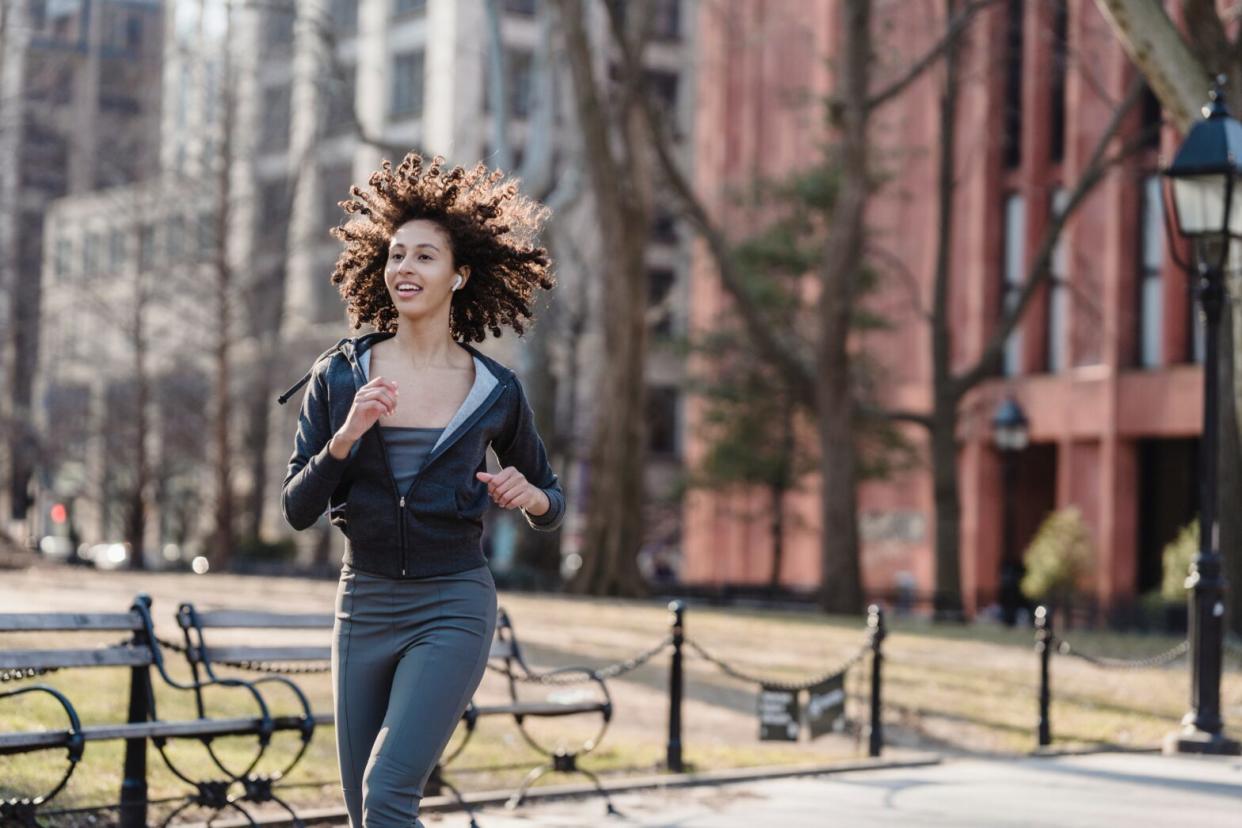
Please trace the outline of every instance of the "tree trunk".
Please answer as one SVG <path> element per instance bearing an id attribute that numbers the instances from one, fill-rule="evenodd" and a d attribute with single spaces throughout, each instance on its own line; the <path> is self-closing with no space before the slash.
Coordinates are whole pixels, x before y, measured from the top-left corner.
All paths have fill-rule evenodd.
<path id="1" fill-rule="evenodd" d="M 131 549 L 130 568 L 136 570 L 145 569 L 144 544 L 147 520 L 147 500 L 150 477 L 150 465 L 147 448 L 149 426 L 150 382 L 147 371 L 147 347 L 145 319 L 149 306 L 145 285 L 146 274 L 138 271 L 132 318 L 136 395 L 134 415 L 133 447 L 135 478 L 128 498 L 125 535 Z"/>
<path id="2" fill-rule="evenodd" d="M 231 335 L 233 276 L 229 254 L 231 181 L 234 141 L 233 134 L 237 104 L 232 84 L 231 46 L 224 49 L 221 89 L 225 90 L 221 128 L 221 149 L 217 169 L 218 206 L 216 217 L 215 283 L 216 340 L 214 344 L 214 402 L 215 524 L 210 547 L 211 565 L 218 570 L 227 570 L 233 553 L 235 536 L 233 515 L 231 418 L 233 409 L 231 391 Z M 232 6 L 226 7 L 227 31 L 232 31 Z"/>
<path id="3" fill-rule="evenodd" d="M 935 516 L 935 584 L 933 612 L 937 619 L 958 620 L 963 618 L 960 560 L 960 485 L 958 469 L 957 419 L 960 396 L 954 386 L 949 311 L 949 283 L 952 271 L 951 252 L 954 213 L 956 137 L 960 47 L 956 43 L 945 51 L 943 88 L 940 101 L 937 196 L 937 240 L 931 325 L 933 389 L 933 406 L 930 434 Z M 952 18 L 956 8 L 956 0 L 948 0 L 946 18 Z"/>
<path id="4" fill-rule="evenodd" d="M 557 5 L 574 86 L 576 111 L 583 138 L 586 165 L 602 235 L 604 267 L 602 274 L 603 365 L 595 398 L 597 420 L 591 448 L 588 514 L 582 565 L 568 587 L 573 591 L 599 595 L 640 595 L 647 591 L 636 562 L 641 540 L 645 447 L 645 253 L 650 225 L 647 166 L 644 162 L 645 124 L 636 98 L 641 92 L 641 76 L 626 70 L 615 124 L 600 98 L 583 17 L 587 5 L 574 0 L 559 0 Z M 615 132 L 624 160 L 619 162 L 612 152 L 612 137 Z"/>
<path id="5" fill-rule="evenodd" d="M 841 120 L 839 139 L 841 181 L 829 226 L 833 229 L 824 250 L 819 307 L 821 331 L 816 350 L 816 395 L 820 444 L 821 484 L 821 566 L 820 607 L 826 612 L 858 614 L 863 607 L 857 510 L 858 463 L 853 424 L 852 362 L 848 342 L 852 315 L 863 262 L 864 215 L 869 187 L 867 144 L 868 109 L 867 96 L 871 47 L 869 0 L 846 0 L 842 4 L 841 58 L 836 90 Z"/>

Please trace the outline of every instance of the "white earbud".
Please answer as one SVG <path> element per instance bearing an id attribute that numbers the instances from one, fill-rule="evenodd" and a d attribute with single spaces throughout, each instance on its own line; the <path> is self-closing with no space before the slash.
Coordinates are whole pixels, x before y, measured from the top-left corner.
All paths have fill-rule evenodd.
<path id="1" fill-rule="evenodd" d="M 462 274 L 458 274 L 454 285 L 452 289 L 454 291 L 460 288 L 463 280 Z"/>

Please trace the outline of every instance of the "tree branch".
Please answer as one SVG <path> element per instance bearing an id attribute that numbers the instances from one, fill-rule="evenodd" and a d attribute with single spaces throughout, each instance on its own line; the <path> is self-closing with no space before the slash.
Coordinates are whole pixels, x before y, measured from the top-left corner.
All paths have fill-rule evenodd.
<path id="1" fill-rule="evenodd" d="M 959 399 L 973 387 L 991 375 L 1002 356 L 1006 341 L 1016 328 L 1037 292 L 1050 278 L 1052 260 L 1056 245 L 1069 219 L 1091 191 L 1112 167 L 1128 156 L 1122 153 L 1106 156 L 1107 148 L 1119 131 L 1127 115 L 1142 97 L 1144 82 L 1142 76 L 1135 76 L 1121 104 L 1115 111 L 1097 143 L 1079 181 L 1070 193 L 1065 209 L 1052 215 L 1035 258 L 1029 268 L 1016 305 L 1005 311 L 1000 324 L 986 345 L 981 355 L 974 365 L 953 377 L 950 384 L 952 396 Z M 1143 145 L 1141 141 L 1132 139 L 1124 145 L 1131 154 Z"/>
<path id="2" fill-rule="evenodd" d="M 869 110 L 874 110 L 895 98 L 917 79 L 950 48 L 954 47 L 959 39 L 975 16 L 984 9 L 1002 0 L 974 0 L 965 6 L 948 25 L 942 38 L 922 56 L 913 62 L 899 78 L 877 93 L 868 98 L 866 105 Z"/>

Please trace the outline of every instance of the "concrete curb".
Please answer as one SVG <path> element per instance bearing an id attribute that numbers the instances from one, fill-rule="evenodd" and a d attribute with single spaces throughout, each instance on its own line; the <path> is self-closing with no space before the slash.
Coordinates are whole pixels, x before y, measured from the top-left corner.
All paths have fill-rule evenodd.
<path id="1" fill-rule="evenodd" d="M 756 767 L 692 773 L 652 775 L 602 781 L 602 787 L 610 794 L 644 790 L 658 790 L 711 785 L 725 785 L 777 779 L 825 775 L 859 771 L 925 767 L 940 764 L 942 759 L 938 753 L 898 760 L 868 759 L 828 764 Z M 597 796 L 598 792 L 591 784 L 538 787 L 529 791 L 526 797 L 527 803 Z M 298 815 L 304 825 L 344 825 L 348 818 L 343 808 L 308 810 Z M 463 794 L 465 801 L 472 808 L 501 805 L 507 801 L 514 791 L 506 789 Z M 419 813 L 461 811 L 461 804 L 450 795 L 424 798 Z M 269 817 L 256 816 L 254 824 L 268 828 L 291 828 L 293 821 L 287 814 L 275 814 Z M 210 824 L 216 828 L 241 828 L 250 824 L 244 820 L 215 820 Z M 188 828 L 205 828 L 205 823 L 182 823 Z"/>

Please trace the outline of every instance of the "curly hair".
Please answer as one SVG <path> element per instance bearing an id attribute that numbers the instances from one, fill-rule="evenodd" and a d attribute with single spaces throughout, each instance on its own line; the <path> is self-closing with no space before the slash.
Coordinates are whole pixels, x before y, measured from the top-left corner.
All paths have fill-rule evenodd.
<path id="1" fill-rule="evenodd" d="M 391 237 L 405 222 L 419 218 L 433 221 L 447 233 L 455 266 L 470 266 L 471 278 L 451 297 L 450 334 L 459 341 L 483 342 L 487 331 L 500 338 L 502 325 L 511 327 L 520 337 L 532 315 L 531 308 L 536 288 L 549 290 L 555 286 L 547 250 L 534 242 L 550 210 L 519 193 L 517 182 L 481 163 L 469 170 L 459 166 L 443 171 L 444 158 L 436 156 L 426 168 L 420 155 L 410 152 L 395 169 L 387 159 L 370 177 L 368 191 L 351 185 L 351 200 L 337 202 L 352 219 L 329 231 L 345 245 L 330 276 L 345 301 L 355 330 L 367 323 L 382 331 L 395 331 L 398 314 L 385 285 L 384 274 Z"/>

